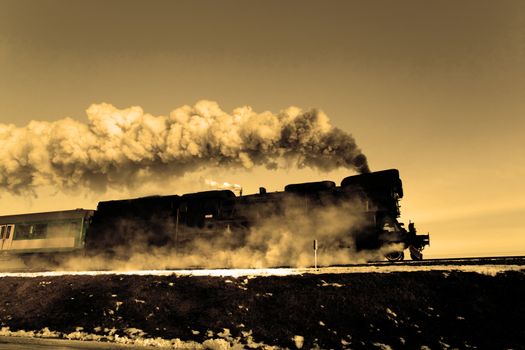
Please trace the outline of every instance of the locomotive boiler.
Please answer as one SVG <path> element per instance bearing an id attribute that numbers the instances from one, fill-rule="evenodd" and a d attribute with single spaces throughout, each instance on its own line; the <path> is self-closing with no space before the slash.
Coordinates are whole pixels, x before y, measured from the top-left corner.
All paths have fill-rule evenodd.
<path id="1" fill-rule="evenodd" d="M 0 218 L 1 253 L 6 254 L 24 255 L 41 254 L 76 254 L 120 256 L 135 248 L 167 247 L 183 250 L 192 248 L 191 242 L 197 238 L 212 240 L 221 235 L 228 238 L 232 250 L 242 246 L 244 237 L 268 218 L 284 218 L 292 207 L 295 215 L 309 217 L 320 211 L 336 208 L 341 217 L 351 215 L 360 218 L 359 223 L 350 227 L 339 239 L 339 245 L 357 251 L 377 250 L 387 247 L 385 257 L 390 261 L 403 260 L 406 248 L 413 260 L 421 260 L 424 247 L 429 244 L 429 235 L 418 235 L 412 222 L 407 229 L 398 220 L 400 213 L 399 201 L 403 196 L 402 183 L 397 168 L 346 177 L 338 186 L 333 180 L 285 185 L 284 191 L 267 192 L 262 186 L 257 194 L 238 196 L 228 190 L 217 190 L 177 195 L 157 196 L 100 202 L 95 211 L 81 209 L 56 212 L 4 216 Z"/>

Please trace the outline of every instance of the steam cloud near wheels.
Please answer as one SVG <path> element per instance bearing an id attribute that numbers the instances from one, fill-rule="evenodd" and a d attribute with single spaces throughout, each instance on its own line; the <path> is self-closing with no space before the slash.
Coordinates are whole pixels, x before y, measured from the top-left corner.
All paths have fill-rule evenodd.
<path id="1" fill-rule="evenodd" d="M 109 260 L 104 254 L 66 257 L 61 262 L 59 270 L 75 270 L 79 271 L 104 269 L 121 270 L 147 270 L 213 268 L 236 268 L 305 267 L 314 266 L 314 259 L 312 243 L 315 238 L 319 242 L 318 257 L 319 264 L 324 266 L 356 263 L 384 259 L 384 254 L 405 249 L 402 244 L 390 244 L 376 250 L 355 251 L 354 237 L 368 224 L 363 215 L 363 203 L 356 201 L 326 205 L 321 209 L 306 211 L 304 197 L 288 197 L 284 200 L 282 210 L 277 214 L 261 215 L 254 226 L 244 229 L 232 227 L 222 230 L 202 228 L 192 228 L 180 226 L 176 245 L 152 246 L 146 243 L 147 237 L 154 237 L 156 230 L 149 230 L 141 220 L 127 219 L 118 220 L 117 230 L 122 233 L 135 232 L 120 246 L 115 248 L 115 258 Z M 157 226 L 168 232 L 175 232 L 175 221 L 161 218 L 152 218 Z M 269 202 L 263 212 L 273 209 L 274 203 Z M 32 265 L 43 266 L 41 262 L 31 262 Z"/>
<path id="2" fill-rule="evenodd" d="M 322 111 L 316 110 L 303 111 L 296 107 L 290 107 L 276 114 L 269 112 L 256 113 L 249 106 L 237 108 L 230 113 L 223 111 L 216 102 L 203 100 L 192 106 L 186 105 L 174 110 L 167 116 L 152 116 L 136 106 L 121 110 L 108 103 L 92 104 L 87 110 L 88 124 L 69 118 L 53 122 L 31 121 L 25 128 L 0 123 L 0 190 L 18 194 L 34 192 L 37 187 L 47 185 L 64 190 L 82 187 L 103 192 L 108 187 L 133 187 L 136 183 L 157 179 L 168 174 L 175 176 L 207 167 L 240 168 L 250 169 L 255 166 L 263 166 L 270 169 L 293 167 L 308 167 L 326 171 L 344 167 L 362 173 L 369 171 L 366 157 L 358 147 L 351 135 L 331 125 L 328 118 Z"/>

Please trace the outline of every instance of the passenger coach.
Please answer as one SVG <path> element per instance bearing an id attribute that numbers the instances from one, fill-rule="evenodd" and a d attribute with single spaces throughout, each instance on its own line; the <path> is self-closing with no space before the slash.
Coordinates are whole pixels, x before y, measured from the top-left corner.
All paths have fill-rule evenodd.
<path id="1" fill-rule="evenodd" d="M 83 249 L 84 245 L 86 232 L 91 218 L 94 212 L 93 210 L 75 209 L 77 210 L 60 211 L 17 215 L 3 216 L 0 217 L 0 235 L 1 241 L 0 245 L 2 253 L 25 254 L 63 252 L 69 252 Z"/>

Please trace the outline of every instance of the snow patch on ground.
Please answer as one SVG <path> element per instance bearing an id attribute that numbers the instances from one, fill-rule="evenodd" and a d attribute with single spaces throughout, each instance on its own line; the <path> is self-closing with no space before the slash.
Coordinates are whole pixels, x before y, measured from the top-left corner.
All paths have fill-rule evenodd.
<path id="1" fill-rule="evenodd" d="M 394 318 L 397 317 L 397 314 L 394 312 L 389 308 L 387 308 L 386 311 L 387 315 L 388 315 Z"/>
<path id="2" fill-rule="evenodd" d="M 337 283 L 329 283 L 323 280 L 320 281 L 323 283 L 318 286 L 325 287 L 334 287 L 339 288 L 344 286 L 344 285 Z"/>
<path id="3" fill-rule="evenodd" d="M 47 327 L 39 331 L 29 331 L 23 330 L 11 331 L 9 327 L 2 327 L 0 330 L 0 336 L 9 337 L 37 338 L 48 339 L 61 339 L 113 343 L 127 345 L 147 347 L 156 347 L 173 349 L 218 350 L 240 350 L 248 348 L 254 348 L 268 350 L 277 350 L 278 347 L 268 345 L 259 342 L 255 342 L 251 336 L 252 332 L 242 332 L 244 336 L 233 338 L 228 328 L 217 334 L 218 338 L 207 339 L 202 343 L 177 339 L 150 338 L 146 337 L 146 333 L 140 329 L 134 328 L 129 328 L 125 330 L 126 336 L 119 336 L 114 329 L 104 329 L 106 335 L 93 334 L 83 331 L 83 327 L 77 327 L 75 331 L 68 334 L 49 330 Z"/>
<path id="4" fill-rule="evenodd" d="M 300 335 L 295 335 L 293 338 L 293 340 L 297 349 L 301 349 L 303 347 L 304 341 L 304 337 Z"/>
<path id="5" fill-rule="evenodd" d="M 101 275 L 147 275 L 168 276 L 172 275 L 183 276 L 223 276 L 253 278 L 263 276 L 282 276 L 291 275 L 314 274 L 318 275 L 325 274 L 373 273 L 412 272 L 426 271 L 467 272 L 471 272 L 494 276 L 500 273 L 511 271 L 516 271 L 525 272 L 525 265 L 492 264 L 482 265 L 461 265 L 453 264 L 431 265 L 404 265 L 386 264 L 382 265 L 335 267 L 313 268 L 279 268 L 257 269 L 207 269 L 185 270 L 141 270 L 119 271 L 57 271 L 35 272 L 4 272 L 0 273 L 0 277 L 49 277 L 69 275 L 86 275 L 90 276 Z"/>

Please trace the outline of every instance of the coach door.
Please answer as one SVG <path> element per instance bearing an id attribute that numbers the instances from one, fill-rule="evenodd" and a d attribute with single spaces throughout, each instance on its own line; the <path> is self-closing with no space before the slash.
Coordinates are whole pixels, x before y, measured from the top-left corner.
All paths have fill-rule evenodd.
<path id="1" fill-rule="evenodd" d="M 0 225 L 0 241 L 1 239 L 0 246 L 0 250 L 6 250 L 10 249 L 14 231 L 14 225 Z"/>

